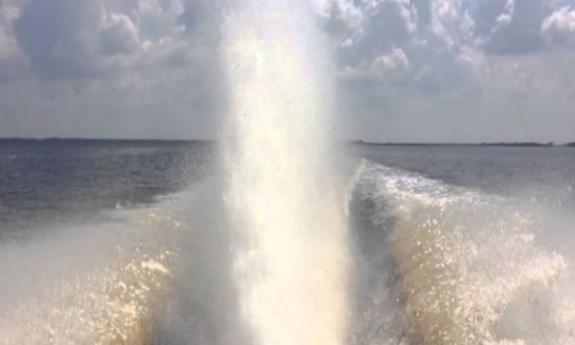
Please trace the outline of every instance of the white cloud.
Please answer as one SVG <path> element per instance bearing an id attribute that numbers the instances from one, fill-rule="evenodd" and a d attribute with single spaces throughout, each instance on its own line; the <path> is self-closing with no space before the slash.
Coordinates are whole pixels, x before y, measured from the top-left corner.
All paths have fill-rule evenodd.
<path id="1" fill-rule="evenodd" d="M 541 28 L 541 33 L 548 44 L 555 45 L 564 45 L 575 46 L 575 10 L 572 10 L 568 7 L 564 7 L 550 14 L 544 21 Z"/>
<path id="2" fill-rule="evenodd" d="M 416 130 L 421 119 L 431 127 L 437 123 L 433 137 L 466 131 L 442 131 L 445 126 L 464 128 L 466 121 L 480 128 L 482 121 L 501 125 L 497 133 L 516 133 L 509 125 L 512 117 L 523 117 L 527 123 L 538 123 L 536 112 L 544 111 L 563 124 L 555 133 L 569 127 L 570 100 L 575 96 L 575 70 L 568 67 L 574 54 L 575 0 L 309 0 L 332 41 L 338 71 L 341 99 L 346 99 L 349 116 L 366 126 L 358 135 L 391 136 L 394 132 L 385 132 L 387 122 L 401 124 L 399 134 L 407 140 L 425 139 L 425 134 Z M 126 131 L 152 133 L 163 125 L 162 136 L 169 136 L 168 123 L 200 134 L 210 129 L 222 100 L 217 56 L 218 38 L 216 0 L 0 0 L 0 135 L 25 135 L 26 131 L 16 132 L 15 128 L 32 128 L 40 132 L 33 120 L 42 117 L 47 129 L 58 124 L 58 136 L 82 127 L 87 136 L 104 119 L 115 125 L 101 131 L 119 136 Z M 552 128 L 554 121 L 548 121 L 539 126 Z M 138 124 L 136 129 L 121 124 L 129 122 Z M 490 133 L 486 130 L 480 133 L 486 138 Z"/>
<path id="3" fill-rule="evenodd" d="M 391 73 L 395 74 L 407 71 L 409 68 L 409 61 L 403 50 L 399 48 L 393 48 L 389 54 L 385 55 L 380 55 L 374 59 L 371 65 L 371 70 L 374 74 L 384 76 Z"/>
<path id="4" fill-rule="evenodd" d="M 109 13 L 104 20 L 104 26 L 100 31 L 100 41 L 102 52 L 109 55 L 126 54 L 134 53 L 141 47 L 142 43 L 139 42 L 138 31 L 131 19 L 127 15 L 115 13 Z"/>
<path id="5" fill-rule="evenodd" d="M 550 132 L 567 139 L 569 134 L 553 121 L 539 121 L 542 112 L 565 123 L 575 124 L 575 116 L 571 116 L 566 103 L 575 93 L 575 71 L 564 67 L 568 58 L 561 59 L 544 45 L 542 37 L 555 44 L 566 47 L 571 46 L 567 38 L 574 37 L 572 30 L 572 11 L 560 8 L 573 0 L 434 0 L 424 1 L 360 0 L 352 1 L 334 0 L 339 11 L 332 11 L 331 22 L 339 22 L 336 32 L 342 92 L 348 105 L 346 112 L 350 120 L 345 124 L 356 121 L 367 123 L 357 133 L 366 133 L 375 139 L 401 140 L 401 136 L 415 140 L 435 140 L 442 136 L 455 140 L 496 140 L 504 133 L 514 133 L 514 139 L 523 139 L 511 125 L 538 123 L 521 132 L 534 139 L 551 140 Z M 474 138 L 457 137 L 454 131 L 442 130 L 442 124 L 446 127 L 462 128 L 470 124 L 479 129 L 459 132 L 459 135 L 477 133 Z M 436 131 L 423 132 L 418 130 L 422 118 L 428 118 L 430 126 Z M 502 127 L 496 130 L 490 125 L 483 131 L 479 130 L 488 123 Z M 560 74 L 563 81 L 559 84 L 556 79 Z"/>
<path id="6" fill-rule="evenodd" d="M 512 20 L 514 16 L 515 4 L 514 0 L 507 0 L 502 13 L 497 17 L 496 21 L 496 25 L 494 29 L 492 30 L 495 31 L 500 30 L 500 28 L 508 25 L 511 24 Z"/>
<path id="7" fill-rule="evenodd" d="M 551 3 L 546 0 L 507 0 L 502 12 L 497 17 L 496 22 L 486 42 L 485 47 L 486 52 L 490 54 L 501 55 L 511 54 L 512 55 L 519 55 L 532 53 L 541 50 L 543 46 L 539 31 L 543 21 L 550 12 L 552 8 Z"/>
<path id="8" fill-rule="evenodd" d="M 0 58 L 0 136 L 33 136 L 184 137 L 189 136 L 208 137 L 214 134 L 213 117 L 221 103 L 219 80 L 214 51 L 218 43 L 203 11 L 210 5 L 198 0 L 94 0 L 86 1 L 64 0 L 0 0 L 0 55 L 9 51 L 5 47 L 18 49 L 10 58 Z M 7 3 L 14 9 L 10 24 L 5 19 L 10 12 L 5 10 Z M 191 24 L 192 13 L 195 18 Z"/>
<path id="9" fill-rule="evenodd" d="M 13 4 L 6 2 L 0 2 L 0 60 L 1 60 L 13 57 L 17 52 L 18 48 L 17 43 L 13 36 L 12 27 L 14 21 L 19 15 L 19 7 Z"/>

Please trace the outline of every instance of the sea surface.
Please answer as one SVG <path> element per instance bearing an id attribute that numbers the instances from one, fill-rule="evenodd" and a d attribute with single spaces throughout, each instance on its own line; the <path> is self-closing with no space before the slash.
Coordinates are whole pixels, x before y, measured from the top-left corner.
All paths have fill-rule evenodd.
<path id="1" fill-rule="evenodd" d="M 80 140 L 55 140 L 1 140 L 0 145 L 0 222 L 2 226 L 0 236 L 20 236 L 29 229 L 33 232 L 43 231 L 47 222 L 69 222 L 99 216 L 102 210 L 126 207 L 136 207 L 155 202 L 159 197 L 180 191 L 206 174 L 209 165 L 214 156 L 213 145 L 206 142 L 162 141 Z"/>
<path id="2" fill-rule="evenodd" d="M 226 174 L 221 173 L 216 144 L 202 142 L 63 140 L 4 140 L 0 142 L 0 344 L 257 344 L 244 324 L 234 276 L 234 229 L 230 229 L 224 210 L 227 199 L 220 186 Z M 575 344 L 575 156 L 575 148 L 559 147 L 405 146 L 349 144 L 337 146 L 341 185 L 341 212 L 347 223 L 348 245 L 351 256 L 346 329 L 346 344 L 526 344 Z"/>

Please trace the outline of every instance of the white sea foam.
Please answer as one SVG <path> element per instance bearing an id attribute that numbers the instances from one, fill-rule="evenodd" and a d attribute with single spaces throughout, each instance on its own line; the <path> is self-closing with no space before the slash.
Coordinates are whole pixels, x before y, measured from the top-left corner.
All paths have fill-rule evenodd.
<path id="1" fill-rule="evenodd" d="M 0 250 L 0 271 L 4 280 L 0 290 L 3 297 L 0 307 L 0 344 L 28 344 L 32 345 L 49 344 L 90 344 L 143 343 L 148 337 L 155 304 L 163 293 L 172 277 L 170 268 L 177 255 L 176 240 L 180 235 L 180 225 L 168 211 L 159 207 L 132 211 L 115 211 L 114 220 L 109 219 L 100 223 L 45 229 L 51 235 L 45 238 L 37 237 L 20 244 L 4 244 Z"/>
<path id="2" fill-rule="evenodd" d="M 363 312 L 355 321 L 356 332 L 354 340 L 358 343 L 374 343 L 382 339 L 389 344 L 551 344 L 573 344 L 572 294 L 557 288 L 566 283 L 568 267 L 564 257 L 539 245 L 536 236 L 542 223 L 537 211 L 514 200 L 487 195 L 480 192 L 452 186 L 411 173 L 364 161 L 361 165 L 353 202 L 358 203 L 368 221 L 359 224 L 357 246 L 357 263 L 365 268 L 358 276 L 360 308 Z M 384 334 L 374 337 L 374 329 L 385 330 Z M 370 247 L 369 242 L 378 242 L 378 247 Z M 370 275 L 379 275 L 375 282 Z M 377 304 L 373 298 L 384 302 Z"/>

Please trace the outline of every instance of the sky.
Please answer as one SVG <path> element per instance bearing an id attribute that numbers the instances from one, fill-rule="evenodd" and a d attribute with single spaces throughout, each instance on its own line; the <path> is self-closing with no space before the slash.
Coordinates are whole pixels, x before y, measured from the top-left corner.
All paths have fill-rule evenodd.
<path id="1" fill-rule="evenodd" d="M 335 108 L 331 125 L 340 138 L 376 141 L 461 142 L 504 141 L 575 141 L 575 0 L 309 0 L 311 11 L 332 55 Z M 226 96 L 218 54 L 218 11 L 210 0 L 0 0 L 0 137 L 175 138 L 217 138 L 225 109 Z"/>

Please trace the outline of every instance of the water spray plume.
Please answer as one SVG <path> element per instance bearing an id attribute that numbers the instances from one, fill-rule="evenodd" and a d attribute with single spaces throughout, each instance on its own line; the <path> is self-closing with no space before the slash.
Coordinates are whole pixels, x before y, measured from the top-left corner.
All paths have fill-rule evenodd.
<path id="1" fill-rule="evenodd" d="M 304 3 L 290 1 L 262 2 L 253 1 L 231 11 L 224 22 L 224 54 L 230 93 L 230 106 L 227 133 L 229 140 L 224 152 L 228 171 L 228 203 L 234 228 L 240 241 L 234 267 L 243 317 L 249 326 L 258 344 L 338 345 L 343 343 L 346 326 L 346 291 L 347 259 L 345 222 L 342 218 L 342 203 L 332 191 L 327 153 L 328 139 L 324 122 L 329 99 L 325 97 L 326 81 L 319 65 L 319 40 L 311 15 Z"/>

